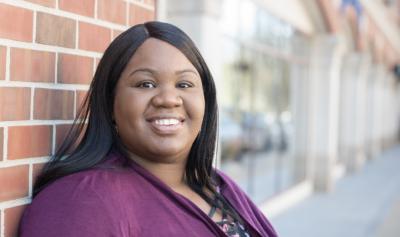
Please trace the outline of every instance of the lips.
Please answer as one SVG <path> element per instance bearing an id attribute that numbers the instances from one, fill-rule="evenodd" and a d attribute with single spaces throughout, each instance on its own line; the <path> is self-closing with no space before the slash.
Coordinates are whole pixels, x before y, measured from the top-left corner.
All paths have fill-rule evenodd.
<path id="1" fill-rule="evenodd" d="M 184 118 L 180 116 L 153 116 L 155 117 L 148 118 L 147 121 L 150 125 L 153 131 L 158 134 L 161 135 L 172 135 L 178 133 L 181 128 L 183 127 L 183 123 L 185 122 Z"/>

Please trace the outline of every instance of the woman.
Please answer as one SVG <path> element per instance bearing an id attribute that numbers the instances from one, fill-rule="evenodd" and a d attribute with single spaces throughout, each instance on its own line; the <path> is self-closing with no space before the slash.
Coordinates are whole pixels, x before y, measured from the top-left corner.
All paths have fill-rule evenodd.
<path id="1" fill-rule="evenodd" d="M 159 22 L 149 22 L 131 27 L 115 39 L 105 52 L 99 64 L 84 105 L 67 138 L 40 175 L 34 187 L 34 199 L 25 212 L 20 227 L 20 236 L 59 236 L 227 236 L 276 236 L 272 226 L 257 208 L 230 178 L 212 168 L 216 140 L 217 120 L 217 109 L 215 85 L 208 68 L 198 50 L 186 34 L 173 25 Z"/>

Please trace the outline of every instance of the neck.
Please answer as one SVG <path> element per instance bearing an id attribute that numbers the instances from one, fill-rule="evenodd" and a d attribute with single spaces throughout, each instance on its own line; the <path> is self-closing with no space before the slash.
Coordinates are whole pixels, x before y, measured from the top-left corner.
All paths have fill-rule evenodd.
<path id="1" fill-rule="evenodd" d="M 130 158 L 155 176 L 171 188 L 174 189 L 179 188 L 185 185 L 184 176 L 186 162 L 179 162 L 163 163 L 142 158 L 136 155 L 129 152 Z M 178 159 L 181 160 L 183 159 Z"/>

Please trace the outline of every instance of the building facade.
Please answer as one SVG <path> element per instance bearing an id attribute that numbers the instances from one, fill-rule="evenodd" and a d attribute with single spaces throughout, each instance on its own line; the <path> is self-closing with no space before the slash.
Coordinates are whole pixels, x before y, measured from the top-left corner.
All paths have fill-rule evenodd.
<path id="1" fill-rule="evenodd" d="M 220 109 L 218 158 L 217 166 L 232 176 L 253 199 L 271 216 L 315 191 L 333 191 L 337 179 L 348 173 L 355 172 L 382 151 L 396 142 L 399 129 L 399 86 L 393 69 L 400 61 L 399 1 L 317 0 L 302 1 L 298 0 L 273 1 L 261 0 L 204 0 L 198 1 L 158 0 L 158 19 L 178 25 L 192 37 L 199 47 L 213 73 L 216 83 Z"/>
<path id="2" fill-rule="evenodd" d="M 151 0 L 34 0 L 25 1 L 2 0 L 0 4 L 0 237 L 15 237 L 21 213 L 30 202 L 34 180 L 41 168 L 60 143 L 73 120 L 88 88 L 98 62 L 111 40 L 131 25 L 155 19 L 155 2 Z"/>
<path id="3" fill-rule="evenodd" d="M 0 0 L 0 237 L 16 236 L 16 230 L 21 213 L 30 202 L 33 183 L 38 172 L 57 147 L 70 125 L 85 94 L 102 53 L 112 39 L 131 25 L 154 19 L 170 22 L 179 26 L 193 38 L 210 67 L 216 82 L 220 109 L 219 136 L 216 165 L 235 179 L 254 200 L 270 216 L 276 213 L 316 191 L 332 191 L 336 180 L 347 173 L 355 172 L 382 151 L 396 142 L 399 123 L 399 86 L 393 68 L 400 63 L 399 1 L 385 0 L 280 0 L 92 0 Z"/>

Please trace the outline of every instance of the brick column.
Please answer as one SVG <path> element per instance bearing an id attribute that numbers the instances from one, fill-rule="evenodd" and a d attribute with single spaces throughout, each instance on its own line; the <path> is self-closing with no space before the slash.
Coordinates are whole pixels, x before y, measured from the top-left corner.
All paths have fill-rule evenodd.
<path id="1" fill-rule="evenodd" d="M 131 25 L 154 19 L 155 11 L 155 0 L 29 0 L 24 1 L 4 0 L 0 4 L 0 169 L 0 237 L 15 237 L 21 213 L 30 202 L 33 183 L 42 166 L 60 143 L 73 120 L 77 110 L 87 91 L 97 64 L 104 50 L 112 39 Z"/>

